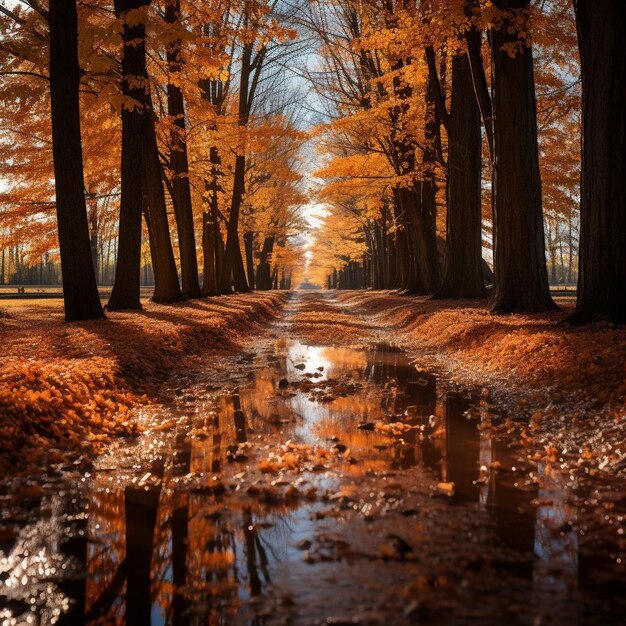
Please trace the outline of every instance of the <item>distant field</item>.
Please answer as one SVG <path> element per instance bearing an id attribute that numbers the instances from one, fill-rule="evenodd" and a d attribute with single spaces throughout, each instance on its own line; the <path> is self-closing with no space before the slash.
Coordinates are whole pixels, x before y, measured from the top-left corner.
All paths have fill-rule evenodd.
<path id="1" fill-rule="evenodd" d="M 44 315 L 50 319 L 63 317 L 63 305 L 62 292 L 59 286 L 25 286 L 25 294 L 17 294 L 17 285 L 0 285 L 0 318 L 5 317 L 15 318 L 15 320 L 21 320 L 22 316 L 31 314 L 36 310 L 38 315 Z M 111 292 L 111 286 L 98 287 L 103 305 L 107 302 Z M 151 297 L 153 291 L 152 287 L 141 288 L 141 298 L 147 300 Z"/>
<path id="2" fill-rule="evenodd" d="M 0 300 L 13 299 L 62 298 L 62 289 L 60 285 L 19 285 L 24 288 L 24 293 L 18 293 L 18 285 L 0 285 Z M 112 286 L 98 286 L 99 292 L 102 298 L 108 298 L 111 292 Z M 154 287 L 141 287 L 141 293 L 142 297 L 149 297 L 152 293 Z"/>

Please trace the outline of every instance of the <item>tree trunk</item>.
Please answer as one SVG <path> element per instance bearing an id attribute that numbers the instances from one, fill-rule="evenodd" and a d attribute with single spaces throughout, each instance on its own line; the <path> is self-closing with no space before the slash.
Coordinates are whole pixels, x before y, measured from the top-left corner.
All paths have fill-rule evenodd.
<path id="1" fill-rule="evenodd" d="M 237 292 L 247 292 L 249 289 L 243 269 L 243 262 L 241 254 L 238 227 L 240 210 L 245 187 L 245 166 L 246 160 L 244 155 L 236 155 L 235 170 L 233 185 L 233 193 L 227 231 L 227 237 L 219 288 L 222 293 L 231 293 L 233 285 Z"/>
<path id="2" fill-rule="evenodd" d="M 421 190 L 421 209 L 418 215 L 417 228 L 417 267 L 419 271 L 418 288 L 410 293 L 431 294 L 439 287 L 439 261 L 437 249 L 436 220 L 436 198 L 437 188 L 434 173 L 428 173 L 420 184 Z"/>
<path id="3" fill-rule="evenodd" d="M 494 97 L 494 147 L 495 153 L 494 176 L 495 204 L 494 208 L 495 238 L 494 254 L 495 282 L 492 300 L 493 311 L 501 313 L 546 311 L 557 308 L 550 295 L 546 265 L 537 136 L 536 109 L 532 48 L 528 45 L 516 50 L 514 58 L 510 56 L 505 46 L 519 45 L 519 33 L 526 19 L 525 12 L 530 0 L 498 0 L 494 4 L 500 9 L 513 11 L 511 20 L 492 32 L 493 81 Z"/>
<path id="4" fill-rule="evenodd" d="M 211 165 L 210 180 L 205 180 L 205 189 L 210 195 L 209 201 L 210 211 L 203 214 L 203 242 L 204 264 L 204 279 L 202 291 L 203 296 L 217 294 L 223 265 L 224 251 L 224 245 L 221 234 L 218 213 L 218 194 L 220 190 L 221 160 L 217 147 L 210 147 L 209 157 Z"/>
<path id="5" fill-rule="evenodd" d="M 221 232 L 218 208 L 219 174 L 219 168 L 216 173 L 214 190 L 212 194 L 210 207 L 211 213 L 211 220 L 213 232 L 213 236 L 215 256 L 215 264 L 216 280 L 219 280 L 222 271 L 224 259 L 224 243 Z M 217 149 L 211 148 L 211 160 L 214 154 L 218 167 L 221 162 Z"/>
<path id="6" fill-rule="evenodd" d="M 141 230 L 141 215 L 143 210 L 148 227 L 155 283 L 153 300 L 157 302 L 173 302 L 181 299 L 181 295 L 169 232 L 154 122 L 145 58 L 145 24 L 133 22 L 132 26 L 124 24 L 122 40 L 124 44 L 122 61 L 123 95 L 134 100 L 135 104 L 131 109 L 124 107 L 122 111 L 122 140 L 121 195 L 118 254 L 114 284 L 108 308 L 112 310 L 140 308 Z M 126 12 L 148 5 L 150 0 L 115 0 L 115 15 L 121 18 Z"/>
<path id="7" fill-rule="evenodd" d="M 391 264 L 390 260 L 392 237 L 389 235 L 386 224 L 381 229 L 381 253 L 382 257 L 381 264 L 381 288 L 388 289 L 391 283 L 390 276 L 390 268 Z"/>
<path id="8" fill-rule="evenodd" d="M 437 186 L 435 173 L 437 145 L 440 141 L 439 122 L 435 112 L 434 86 L 432 76 L 428 83 L 426 96 L 425 145 L 422 163 L 422 181 L 420 187 L 421 195 L 419 205 L 420 210 L 417 215 L 418 251 L 419 289 L 418 293 L 434 293 L 439 285 L 440 279 L 439 260 L 437 250 L 436 215 L 436 202 Z"/>
<path id="9" fill-rule="evenodd" d="M 381 229 L 378 223 L 375 223 L 373 227 L 372 240 L 372 251 L 371 266 L 372 270 L 371 274 L 372 286 L 375 289 L 381 289 L 383 284 L 383 280 L 384 271 L 382 267 L 384 252 L 382 248 L 381 241 L 382 238 L 380 233 Z"/>
<path id="10" fill-rule="evenodd" d="M 91 253 L 84 187 L 79 101 L 78 22 L 76 0 L 51 0 L 49 6 L 50 46 L 50 62 L 49 67 L 51 102 L 51 112 L 57 222 L 63 280 L 63 291 L 66 322 L 102 318 L 103 312 L 98 292 Z"/>
<path id="11" fill-rule="evenodd" d="M 408 274 L 411 261 L 411 251 L 408 240 L 409 225 L 408 220 L 408 215 L 405 211 L 405 204 L 402 200 L 401 190 L 396 187 L 393 191 L 393 208 L 395 221 L 397 226 L 396 230 L 392 256 L 393 269 L 391 273 L 392 279 L 390 287 L 393 289 L 405 290 L 409 280 Z"/>
<path id="12" fill-rule="evenodd" d="M 213 230 L 213 226 L 210 213 L 206 211 L 203 212 L 202 231 L 203 261 L 203 278 L 202 295 L 207 296 L 217 294 L 217 286 L 215 262 L 214 235 Z"/>
<path id="13" fill-rule="evenodd" d="M 422 271 L 419 254 L 420 226 L 421 198 L 418 190 L 411 187 L 397 189 L 399 201 L 400 211 L 404 225 L 404 243 L 406 247 L 406 253 L 398 260 L 403 262 L 402 283 L 401 288 L 405 294 L 415 294 L 423 292 Z"/>
<path id="14" fill-rule="evenodd" d="M 579 324 L 602 320 L 626 324 L 626 43 L 626 3 L 620 0 L 577 0 L 575 4 L 581 61 L 583 101 L 583 134 L 578 294 L 576 309 L 569 321 Z"/>
<path id="15" fill-rule="evenodd" d="M 240 146 L 240 153 L 236 155 L 232 198 L 227 230 L 227 239 L 219 287 L 221 292 L 230 293 L 233 285 L 236 292 L 248 292 L 249 288 L 246 278 L 241 253 L 238 228 L 241 205 L 245 191 L 246 146 L 244 141 L 244 145 Z M 247 43 L 243 48 L 240 72 L 239 99 L 238 108 L 238 125 L 241 130 L 247 125 L 250 109 L 250 76 L 253 71 L 252 62 L 253 43 Z"/>
<path id="16" fill-rule="evenodd" d="M 141 159 L 137 156 L 142 154 L 142 111 L 137 107 L 129 108 L 125 106 L 122 110 L 121 188 L 118 248 L 116 267 L 112 292 L 107 306 L 108 310 L 141 309 L 140 297 L 142 218 L 143 197 L 142 190 Z M 145 26 L 141 23 L 137 23 L 132 26 L 124 24 L 122 38 L 123 44 L 122 67 L 122 92 L 124 97 L 138 102 L 141 97 L 141 86 L 132 78 L 141 75 L 141 69 L 145 64 Z M 143 5 L 144 0 L 136 0 L 132 3 L 127 0 L 115 0 L 115 13 L 118 18 L 127 10 L 136 9 Z M 130 42 L 142 42 L 133 46 Z"/>
<path id="17" fill-rule="evenodd" d="M 442 284 L 436 294 L 436 298 L 480 298 L 486 295 L 482 272 L 481 179 L 481 124 L 480 113 L 474 94 L 470 66 L 466 56 L 455 56 L 452 61 L 452 96 L 448 126 L 447 218 L 446 253 Z"/>
<path id="18" fill-rule="evenodd" d="M 551 284 L 556 284 L 557 280 L 557 234 L 548 221 L 547 236 L 547 249 L 549 260 L 549 280 Z"/>
<path id="19" fill-rule="evenodd" d="M 562 284 L 565 280 L 565 260 L 564 255 L 563 242 L 562 237 L 559 237 L 558 245 L 559 251 L 559 259 L 560 269 L 558 277 L 558 282 Z"/>
<path id="20" fill-rule="evenodd" d="M 246 257 L 246 261 L 247 279 L 250 289 L 254 289 L 255 285 L 255 277 L 253 256 L 254 236 L 254 232 L 246 232 L 244 235 L 244 245 Z"/>
<path id="21" fill-rule="evenodd" d="M 88 224 L 90 240 L 91 253 L 94 270 L 94 274 L 96 278 L 96 282 L 97 284 L 100 265 L 99 261 L 100 243 L 98 224 L 97 200 L 93 200 L 93 205 L 88 208 Z"/>
<path id="22" fill-rule="evenodd" d="M 472 24 L 465 34 L 467 50 L 467 55 L 476 99 L 481 115 L 485 130 L 485 134 L 489 149 L 490 159 L 494 159 L 493 117 L 492 102 L 487 82 L 481 51 L 482 35 L 476 26 Z M 465 13 L 468 18 L 472 19 L 474 15 L 474 11 L 478 8 L 479 4 L 478 0 L 468 0 L 465 4 Z"/>
<path id="23" fill-rule="evenodd" d="M 198 273 L 198 268 L 188 162 L 185 114 L 183 94 L 179 86 L 170 82 L 167 87 L 168 114 L 174 124 L 170 136 L 170 166 L 172 174 L 172 201 L 177 225 L 182 281 L 182 295 L 186 298 L 198 298 L 201 294 Z M 166 53 L 169 72 L 173 74 L 180 74 L 183 64 L 181 56 L 181 39 L 176 39 L 168 44 Z M 165 13 L 165 23 L 176 24 L 180 19 L 180 0 L 174 0 L 166 4 Z"/>
<path id="24" fill-rule="evenodd" d="M 567 282 L 571 284 L 573 281 L 573 256 L 574 252 L 573 239 L 572 215 L 571 217 L 571 213 L 568 220 L 568 259 L 567 278 Z"/>
<path id="25" fill-rule="evenodd" d="M 142 168 L 144 191 L 146 201 L 144 205 L 150 240 L 150 246 L 155 282 L 153 301 L 160 303 L 173 303 L 182 299 L 170 235 L 159 155 L 156 135 L 154 114 L 149 92 L 144 95 L 145 114 L 143 118 L 144 150 L 142 154 Z"/>
<path id="26" fill-rule="evenodd" d="M 274 236 L 266 236 L 264 242 L 263 247 L 261 251 L 259 263 L 257 268 L 256 279 L 256 287 L 260 290 L 267 290 L 271 289 L 271 266 L 270 261 L 273 250 L 274 242 Z"/>

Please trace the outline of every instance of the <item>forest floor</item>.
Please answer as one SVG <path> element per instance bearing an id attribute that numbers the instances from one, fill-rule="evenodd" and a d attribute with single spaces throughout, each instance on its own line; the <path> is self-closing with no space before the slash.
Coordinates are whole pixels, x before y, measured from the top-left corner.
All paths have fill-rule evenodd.
<path id="1" fill-rule="evenodd" d="M 149 303 L 141 314 L 111 314 L 108 321 L 63 325 L 58 303 L 3 305 L 0 331 L 6 355 L 0 379 L 0 425 L 4 468 L 22 468 L 21 476 L 8 476 L 0 488 L 0 618 L 35 615 L 40 624 L 57 611 L 63 623 L 180 623 L 217 621 L 224 624 L 410 624 L 414 623 L 619 624 L 626 604 L 622 591 L 626 582 L 626 493 L 623 475 L 625 330 L 602 326 L 576 330 L 558 323 L 564 315 L 494 317 L 478 304 L 439 302 L 380 292 L 298 292 L 216 298 L 164 308 Z"/>
<path id="2" fill-rule="evenodd" d="M 0 475 L 9 469 L 14 472 L 60 460 L 65 452 L 78 452 L 92 458 L 115 438 L 137 434 L 143 428 L 136 411 L 148 403 L 162 399 L 160 391 L 164 380 L 182 371 L 192 371 L 226 354 L 233 354 L 242 348 L 243 342 L 261 332 L 263 325 L 279 316 L 288 297 L 284 292 L 200 300 L 171 306 L 161 306 L 144 299 L 142 312 L 107 313 L 107 320 L 68 324 L 64 324 L 62 299 L 5 301 L 0 308 L 0 338 L 2 342 L 3 360 L 0 372 Z"/>
<path id="3" fill-rule="evenodd" d="M 573 300 L 566 298 L 557 299 L 562 311 L 548 314 L 526 315 L 493 315 L 488 310 L 486 302 L 456 301 L 440 301 L 427 298 L 408 298 L 391 293 L 346 292 L 337 296 L 348 315 L 352 312 L 365 317 L 370 324 L 394 334 L 396 344 L 406 349 L 421 363 L 441 366 L 461 384 L 479 385 L 509 411 L 510 417 L 528 425 L 521 434 L 525 444 L 559 455 L 564 454 L 588 471 L 626 472 L 626 329 L 609 324 L 597 324 L 587 327 L 574 328 L 562 322 L 575 306 Z"/>

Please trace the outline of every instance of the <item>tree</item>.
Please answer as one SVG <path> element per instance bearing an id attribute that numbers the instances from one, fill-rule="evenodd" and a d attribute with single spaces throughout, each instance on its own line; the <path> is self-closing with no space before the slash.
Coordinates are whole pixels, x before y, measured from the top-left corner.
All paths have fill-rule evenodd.
<path id="1" fill-rule="evenodd" d="M 142 97 L 141 91 L 145 87 L 133 77 L 141 76 L 145 53 L 145 25 L 140 22 L 133 25 L 124 23 L 122 38 L 123 43 L 122 62 L 122 94 L 128 101 L 122 107 L 121 191 L 117 267 L 111 296 L 107 305 L 109 310 L 140 309 L 141 224 L 143 203 L 141 158 L 142 150 L 142 111 L 138 105 Z M 138 8 L 144 4 L 143 0 L 136 0 L 132 4 L 126 0 L 116 0 L 115 5 L 116 16 L 120 19 L 125 11 Z M 134 45 L 130 42 L 142 42 Z"/>
<path id="2" fill-rule="evenodd" d="M 241 252 L 239 233 L 239 223 L 241 208 L 246 192 L 246 173 L 248 154 L 248 128 L 263 72 L 271 62 L 275 61 L 271 54 L 276 47 L 276 41 L 295 36 L 283 27 L 278 26 L 278 14 L 274 15 L 278 6 L 278 0 L 268 2 L 256 0 L 246 0 L 243 7 L 238 37 L 241 41 L 241 53 L 239 61 L 239 87 L 237 111 L 238 143 L 236 150 L 232 195 L 227 227 L 227 235 L 218 288 L 221 293 L 228 293 L 234 288 L 238 292 L 248 292 L 252 286 L 248 282 Z"/>
<path id="3" fill-rule="evenodd" d="M 63 279 L 64 304 L 66 321 L 72 321 L 102 318 L 103 312 L 97 288 L 91 252 L 85 200 L 79 105 L 79 93 L 80 71 L 78 57 L 78 20 L 75 0 L 51 0 L 49 5 L 50 47 L 49 75 L 50 85 L 53 152 L 58 232 Z"/>
<path id="4" fill-rule="evenodd" d="M 626 3 L 619 0 L 576 0 L 575 4 L 581 61 L 582 81 L 583 124 L 579 274 L 577 306 L 569 321 L 579 324 L 602 320 L 626 324 L 626 43 Z"/>
<path id="5" fill-rule="evenodd" d="M 198 273 L 191 191 L 190 187 L 184 99 L 182 90 L 177 81 L 181 81 L 181 76 L 184 66 L 182 56 L 182 44 L 179 33 L 174 32 L 168 44 L 166 53 L 169 75 L 167 90 L 168 112 L 172 126 L 170 134 L 170 167 L 172 175 L 171 186 L 171 194 L 177 226 L 182 283 L 182 295 L 187 298 L 197 298 L 201 296 Z M 165 11 L 165 22 L 175 29 L 180 21 L 180 0 L 168 0 Z"/>
<path id="6" fill-rule="evenodd" d="M 329 15 L 322 9 L 311 13 L 311 26 L 322 42 L 325 71 L 314 78 L 321 93 L 330 102 L 329 129 L 336 134 L 337 153 L 351 151 L 355 162 L 362 162 L 365 154 L 373 160 L 382 154 L 388 159 L 390 169 L 366 170 L 352 175 L 357 177 L 371 175 L 373 179 L 387 178 L 391 190 L 385 199 L 390 208 L 394 225 L 392 240 L 378 246 L 369 232 L 366 238 L 377 250 L 377 258 L 384 251 L 389 271 L 383 271 L 381 262 L 374 263 L 380 282 L 383 273 L 392 278 L 392 286 L 408 295 L 431 293 L 437 288 L 439 279 L 437 239 L 438 180 L 441 168 L 439 121 L 433 114 L 433 100 L 428 78 L 414 57 L 423 40 L 422 25 L 427 18 L 409 4 L 378 3 L 372 1 L 363 3 L 344 2 Z M 387 216 L 381 212 L 378 234 L 388 236 Z M 378 194 L 379 201 L 386 195 Z"/>
<path id="7" fill-rule="evenodd" d="M 446 249 L 444 269 L 442 282 L 436 294 L 437 298 L 480 298 L 486 295 L 482 270 L 481 176 L 481 140 L 480 113 L 474 93 L 470 65 L 466 53 L 454 55 L 452 62 L 452 95 L 449 115 L 445 109 L 445 102 L 438 86 L 438 102 L 448 135 Z M 428 51 L 431 75 L 436 76 L 434 51 Z"/>
<path id="8" fill-rule="evenodd" d="M 122 196 L 120 212 L 119 251 L 114 286 L 108 306 L 110 310 L 140 308 L 139 293 L 139 282 L 141 235 L 141 216 L 142 210 L 148 227 L 151 256 L 155 277 L 155 287 L 153 298 L 155 302 L 169 303 L 181 300 L 181 295 L 171 242 L 167 217 L 165 199 L 148 75 L 146 67 L 146 35 L 145 18 L 137 18 L 137 11 L 146 10 L 152 0 L 115 0 L 116 17 L 123 19 L 122 87 L 124 99 L 122 113 Z"/>
<path id="9" fill-rule="evenodd" d="M 494 162 L 494 200 L 495 240 L 494 253 L 495 281 L 492 302 L 493 311 L 502 313 L 544 311 L 557 308 L 550 295 L 546 265 L 538 149 L 532 46 L 528 38 L 529 28 L 527 10 L 530 0 L 495 0 L 494 5 L 503 12 L 499 23 L 491 29 L 491 46 L 493 65 Z"/>
<path id="10" fill-rule="evenodd" d="M 238 126 L 242 131 L 241 144 L 238 148 L 235 160 L 235 166 L 231 207 L 227 227 L 227 235 L 222 267 L 219 282 L 219 292 L 224 293 L 230 293 L 233 285 L 237 292 L 246 292 L 250 290 L 246 277 L 241 252 L 239 236 L 239 218 L 241 205 L 245 190 L 246 149 L 245 142 L 245 129 L 249 120 L 251 108 L 263 63 L 265 52 L 264 46 L 259 50 L 253 60 L 254 42 L 245 42 L 242 50 L 240 74 L 238 114 Z M 244 27 L 248 28 L 248 16 L 247 11 L 244 15 Z"/>

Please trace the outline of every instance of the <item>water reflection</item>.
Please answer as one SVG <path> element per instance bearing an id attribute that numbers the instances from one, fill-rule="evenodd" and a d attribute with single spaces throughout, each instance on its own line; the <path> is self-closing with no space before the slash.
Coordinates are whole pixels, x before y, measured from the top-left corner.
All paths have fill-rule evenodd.
<path id="1" fill-rule="evenodd" d="M 438 380 L 437 373 L 417 370 L 402 352 L 383 345 L 364 350 L 309 347 L 296 342 L 282 342 L 249 384 L 221 395 L 212 409 L 201 413 L 177 432 L 173 448 L 121 485 L 107 472 L 97 472 L 90 485 L 88 500 L 77 517 L 65 497 L 54 498 L 51 517 L 25 529 L 11 551 L 0 562 L 2 597 L 13 603 L 3 617 L 30 606 L 40 623 L 53 623 L 57 612 L 67 624 L 262 624 L 279 609 L 258 608 L 277 580 L 301 576 L 302 554 L 293 544 L 314 534 L 315 503 L 258 503 L 252 498 L 233 503 L 217 488 L 219 475 L 233 470 L 231 461 L 245 461 L 241 445 L 259 434 L 327 446 L 339 446 L 357 462 L 346 464 L 344 473 L 358 477 L 377 472 L 396 472 L 425 465 L 443 482 L 454 483 L 453 502 L 481 506 L 491 517 L 501 541 L 520 555 L 513 565 L 515 576 L 525 579 L 539 595 L 549 589 L 552 600 L 576 588 L 580 581 L 577 513 L 572 498 L 578 487 L 552 465 L 538 465 L 538 486 L 521 485 L 522 478 L 514 469 L 517 454 L 506 439 L 494 437 L 490 428 L 491 408 L 472 394 L 449 392 Z M 67 567 L 70 562 L 83 568 L 86 576 L 53 583 L 55 570 Z M 414 427 L 399 433 L 380 432 L 370 425 L 400 423 Z M 64 537 L 70 513 L 74 524 L 73 541 Z M 316 594 L 315 586 L 311 583 L 302 593 Z M 283 598 L 282 608 L 288 612 L 291 600 Z M 357 598 L 365 591 L 358 588 L 350 590 Z M 329 563 L 323 571 L 336 577 Z M 605 567 L 606 559 L 597 562 L 594 567 Z M 46 601 L 31 600 L 42 593 Z"/>

